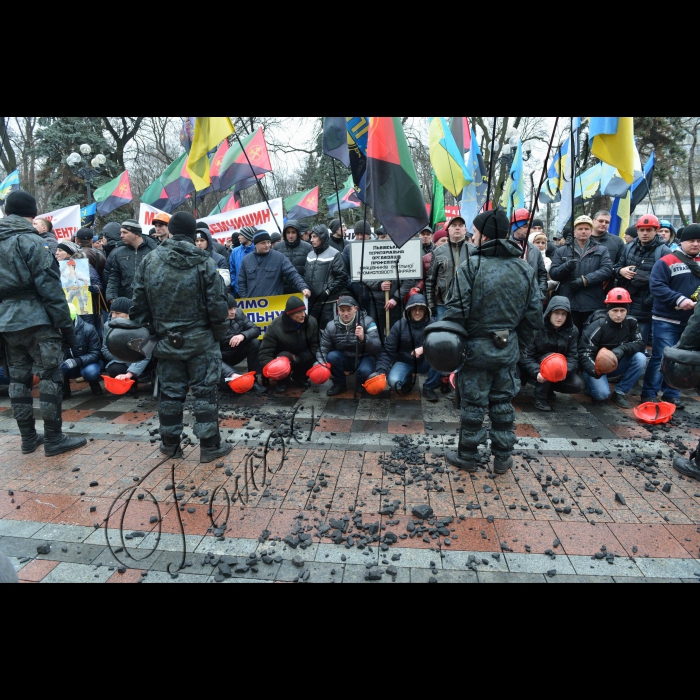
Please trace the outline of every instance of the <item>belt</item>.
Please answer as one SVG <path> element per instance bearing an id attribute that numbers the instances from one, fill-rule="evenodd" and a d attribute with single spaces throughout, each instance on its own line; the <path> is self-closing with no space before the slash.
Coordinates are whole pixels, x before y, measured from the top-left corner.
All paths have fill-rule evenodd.
<path id="1" fill-rule="evenodd" d="M 39 299 L 38 293 L 34 291 L 28 291 L 12 295 L 7 296 L 2 299 L 2 302 L 14 301 L 37 300 Z"/>

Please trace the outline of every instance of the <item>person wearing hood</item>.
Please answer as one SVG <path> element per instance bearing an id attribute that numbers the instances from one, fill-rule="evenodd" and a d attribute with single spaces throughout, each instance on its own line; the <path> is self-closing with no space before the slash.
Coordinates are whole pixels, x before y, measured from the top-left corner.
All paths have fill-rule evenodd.
<path id="1" fill-rule="evenodd" d="M 179 456 L 185 403 L 189 392 L 193 394 L 194 432 L 200 441 L 200 462 L 210 463 L 231 453 L 232 445 L 222 442 L 219 430 L 218 387 L 222 364 L 220 345 L 228 330 L 228 300 L 222 279 L 211 256 L 195 246 L 197 224 L 193 215 L 181 211 L 172 217 L 168 227 L 174 238 L 166 240 L 144 260 L 136 272 L 130 319 L 148 330 L 158 339 L 152 355 L 158 359 L 157 374 L 160 386 L 159 415 L 162 453 L 171 457 Z"/>
<path id="2" fill-rule="evenodd" d="M 461 426 L 458 452 L 447 452 L 446 459 L 451 465 L 475 473 L 480 462 L 478 447 L 488 439 L 483 423 L 487 409 L 491 420 L 490 438 L 495 474 L 505 474 L 513 465 L 513 449 L 516 444 L 514 398 L 520 390 L 517 366 L 522 354 L 533 343 L 536 332 L 543 327 L 541 292 L 534 270 L 522 258 L 522 247 L 509 237 L 509 222 L 505 212 L 492 210 L 478 215 L 474 221 L 474 239 L 475 251 L 458 269 L 456 278 L 447 298 L 444 320 L 461 325 L 468 333 L 465 361 L 468 371 L 459 371 L 457 377 L 461 403 Z"/>
<path id="3" fill-rule="evenodd" d="M 64 348 L 64 360 L 60 367 L 64 375 L 63 390 L 63 400 L 71 398 L 70 380 L 82 377 L 89 385 L 93 396 L 100 396 L 103 392 L 100 382 L 101 374 L 104 367 L 104 363 L 101 353 L 101 342 L 97 331 L 92 324 L 86 322 L 79 316 L 74 317 L 74 329 L 77 342 L 70 347 Z"/>
<path id="4" fill-rule="evenodd" d="M 677 232 L 674 226 L 667 220 L 661 220 L 660 225 L 659 234 L 670 249 L 672 251 L 677 250 L 680 246 L 676 239 L 677 239 Z"/>
<path id="5" fill-rule="evenodd" d="M 521 248 L 521 256 L 533 269 L 538 280 L 543 300 L 547 298 L 549 276 L 545 264 L 543 256 L 537 247 L 532 243 L 527 241 L 528 233 L 528 227 L 530 219 L 530 212 L 526 209 L 519 209 L 514 212 L 511 222 L 511 236 Z"/>
<path id="6" fill-rule="evenodd" d="M 195 245 L 201 250 L 210 255 L 216 265 L 223 280 L 227 295 L 230 287 L 230 272 L 228 259 L 215 251 L 214 242 L 208 227 L 198 224 L 195 241 Z"/>
<path id="7" fill-rule="evenodd" d="M 403 318 L 396 323 L 392 328 L 377 362 L 375 372 L 372 376 L 386 374 L 388 387 L 405 396 L 411 392 L 419 375 L 428 375 L 423 387 L 423 395 L 430 403 L 438 402 L 439 398 L 435 390 L 441 383 L 442 375 L 428 365 L 423 353 L 423 342 L 425 329 L 433 323 L 425 297 L 421 294 L 415 294 L 408 301 Z"/>
<path id="8" fill-rule="evenodd" d="M 223 244 L 218 241 L 211 235 L 212 241 L 212 245 L 209 249 L 225 258 L 228 265 L 230 259 L 230 255 L 231 251 Z M 197 221 L 197 230 L 205 229 L 210 232 L 210 226 L 203 220 L 199 220 L 201 221 Z"/>
<path id="9" fill-rule="evenodd" d="M 232 250 L 229 259 L 229 266 L 231 283 L 231 290 L 236 296 L 240 296 L 238 289 L 238 276 L 244 258 L 255 251 L 253 240 L 257 232 L 257 228 L 248 226 L 241 229 L 239 233 L 239 239 L 240 245 Z"/>
<path id="10" fill-rule="evenodd" d="M 617 286 L 628 290 L 632 298 L 632 304 L 628 313 L 638 320 L 641 336 L 647 346 L 652 326 L 652 310 L 654 299 L 650 289 L 651 272 L 656 262 L 671 252 L 661 235 L 657 233 L 659 222 L 655 216 L 650 215 L 641 217 L 636 225 L 638 237 L 635 241 L 625 247 L 614 270 L 617 277 Z"/>
<path id="11" fill-rule="evenodd" d="M 106 298 L 109 305 L 115 299 L 121 297 L 131 298 L 133 293 L 132 287 L 136 271 L 147 256 L 159 247 L 155 240 L 143 235 L 140 224 L 134 220 L 126 220 L 121 225 L 120 233 L 124 246 L 116 249 L 110 256 L 109 277 L 106 289 Z"/>
<path id="12" fill-rule="evenodd" d="M 341 225 L 341 220 L 337 218 L 330 221 L 329 228 L 331 233 L 330 238 L 330 246 L 339 252 L 342 253 L 348 243 L 346 240 L 347 227 L 343 222 Z"/>
<path id="13" fill-rule="evenodd" d="M 548 412 L 553 410 L 548 402 L 555 399 L 554 393 L 577 394 L 583 392 L 584 384 L 578 373 L 579 364 L 578 355 L 579 333 L 572 321 L 570 303 L 566 297 L 556 296 L 551 299 L 544 316 L 544 327 L 537 332 L 533 341 L 524 352 L 520 363 L 521 375 L 525 383 L 530 380 L 535 386 L 533 405 L 537 410 Z M 559 354 L 565 356 L 567 363 L 567 376 L 562 382 L 550 383 L 540 373 L 541 362 L 551 354 Z"/>
<path id="14" fill-rule="evenodd" d="M 311 292 L 309 304 L 309 312 L 317 321 L 322 331 L 335 315 L 335 309 L 340 293 L 345 289 L 349 279 L 341 254 L 338 250 L 330 246 L 330 238 L 327 227 L 321 224 L 311 229 L 311 240 L 312 250 L 308 255 L 303 276 L 306 281 Z"/>
<path id="15" fill-rule="evenodd" d="M 285 284 L 289 285 L 296 292 L 302 292 L 307 298 L 311 296 L 307 283 L 298 273 L 290 261 L 278 251 L 272 250 L 271 238 L 269 232 L 262 230 L 258 230 L 253 240 L 254 253 L 243 258 L 238 276 L 238 290 L 240 298 L 255 298 L 283 295 Z"/>
<path id="16" fill-rule="evenodd" d="M 311 244 L 301 240 L 300 233 L 300 224 L 296 221 L 292 220 L 287 222 L 283 232 L 283 239 L 274 246 L 274 249 L 288 258 L 300 276 L 303 276 L 305 272 L 306 262 L 309 255 L 313 250 Z M 295 291 L 290 284 L 285 284 L 284 291 L 285 294 L 293 294 Z"/>

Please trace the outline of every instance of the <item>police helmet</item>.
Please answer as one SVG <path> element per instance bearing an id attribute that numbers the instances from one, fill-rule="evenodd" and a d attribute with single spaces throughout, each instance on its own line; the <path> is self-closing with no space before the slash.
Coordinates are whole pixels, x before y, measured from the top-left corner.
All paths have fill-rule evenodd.
<path id="1" fill-rule="evenodd" d="M 676 347 L 667 347 L 664 351 L 664 355 L 662 365 L 662 371 L 665 382 L 670 386 L 676 389 L 681 390 L 696 389 L 700 388 L 700 352 L 680 349 Z"/>
<path id="2" fill-rule="evenodd" d="M 135 363 L 143 360 L 145 356 L 139 349 L 150 337 L 148 330 L 139 326 L 131 320 L 125 319 L 112 319 L 109 324 L 109 328 L 106 335 L 105 342 L 110 353 L 118 360 L 125 363 Z"/>
<path id="3" fill-rule="evenodd" d="M 434 369 L 444 374 L 449 374 L 459 371 L 463 366 L 465 358 L 468 335 L 464 328 L 458 324 L 447 321 L 440 321 L 427 327 L 424 333 L 424 356 L 429 365 Z"/>

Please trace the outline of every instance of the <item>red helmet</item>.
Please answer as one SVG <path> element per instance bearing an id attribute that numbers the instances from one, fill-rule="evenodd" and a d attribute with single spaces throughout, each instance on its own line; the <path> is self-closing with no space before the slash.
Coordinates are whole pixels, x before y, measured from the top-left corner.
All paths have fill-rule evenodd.
<path id="1" fill-rule="evenodd" d="M 517 210 L 512 214 L 511 224 L 529 221 L 530 217 L 530 212 L 526 209 L 522 208 Z"/>
<path id="2" fill-rule="evenodd" d="M 611 304 L 620 305 L 632 304 L 632 300 L 629 293 L 626 289 L 617 287 L 611 290 L 607 296 L 604 303 L 607 305 Z"/>
<path id="3" fill-rule="evenodd" d="M 370 395 L 378 395 L 386 390 L 387 382 L 386 374 L 381 374 L 370 378 L 362 385 Z"/>
<path id="4" fill-rule="evenodd" d="M 238 394 L 245 394 L 254 386 L 255 382 L 256 372 L 249 372 L 249 373 L 239 376 L 228 383 L 231 390 Z"/>
<path id="5" fill-rule="evenodd" d="M 327 364 L 318 364 L 311 368 L 307 373 L 307 375 L 313 384 L 322 385 L 329 381 L 331 374 L 331 365 L 326 363 Z"/>
<path id="6" fill-rule="evenodd" d="M 104 375 L 102 375 L 105 385 L 105 387 L 109 393 L 116 395 L 124 395 L 131 389 L 135 382 L 132 380 L 121 380 Z"/>
<path id="7" fill-rule="evenodd" d="M 290 360 L 286 357 L 280 357 L 267 364 L 263 370 L 263 375 L 267 378 L 277 381 L 281 381 L 286 379 L 290 376 L 292 368 Z"/>
<path id="8" fill-rule="evenodd" d="M 553 383 L 558 383 L 564 380 L 567 376 L 568 368 L 566 357 L 560 354 L 549 354 L 541 363 L 540 372 L 546 381 Z"/>
<path id="9" fill-rule="evenodd" d="M 661 227 L 660 221 L 654 214 L 648 214 L 641 217 L 638 221 L 636 225 L 637 229 L 641 228 L 652 227 L 658 231 Z"/>

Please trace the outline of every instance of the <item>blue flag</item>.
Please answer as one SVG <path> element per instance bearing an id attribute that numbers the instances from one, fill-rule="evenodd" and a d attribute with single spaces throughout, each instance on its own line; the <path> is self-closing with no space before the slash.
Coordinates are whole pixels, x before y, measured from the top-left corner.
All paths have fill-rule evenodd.
<path id="1" fill-rule="evenodd" d="M 348 147 L 347 117 L 325 117 L 323 127 L 323 153 L 341 162 L 346 168 L 350 168 L 350 159 Z"/>
<path id="2" fill-rule="evenodd" d="M 472 181 L 463 189 L 460 212 L 467 226 L 467 230 L 471 231 L 474 220 L 485 204 L 488 187 L 488 173 L 473 128 L 471 134 L 471 148 L 465 159 L 468 174 Z"/>
<path id="3" fill-rule="evenodd" d="M 524 208 L 525 201 L 524 188 L 524 177 L 522 147 L 521 140 L 518 145 L 503 194 L 501 202 L 502 206 L 507 209 L 507 215 L 510 221 L 513 213 L 518 209 Z"/>
<path id="4" fill-rule="evenodd" d="M 95 222 L 96 214 L 97 202 L 93 203 L 93 204 L 83 208 L 80 210 L 81 222 L 82 227 L 89 227 L 93 226 Z"/>
<path id="5" fill-rule="evenodd" d="M 644 173 L 643 177 L 636 180 L 631 189 L 632 193 L 630 208 L 630 213 L 633 213 L 637 205 L 649 194 L 649 190 L 653 181 L 655 165 L 655 153 L 654 150 L 644 166 Z"/>
<path id="6" fill-rule="evenodd" d="M 10 193 L 20 189 L 19 171 L 17 170 L 9 174 L 0 184 L 0 200 L 5 200 Z"/>
<path id="7" fill-rule="evenodd" d="M 364 204 L 366 187 L 367 150 L 369 129 L 369 117 L 346 117 L 348 138 L 348 143 L 350 166 L 358 197 Z"/>

